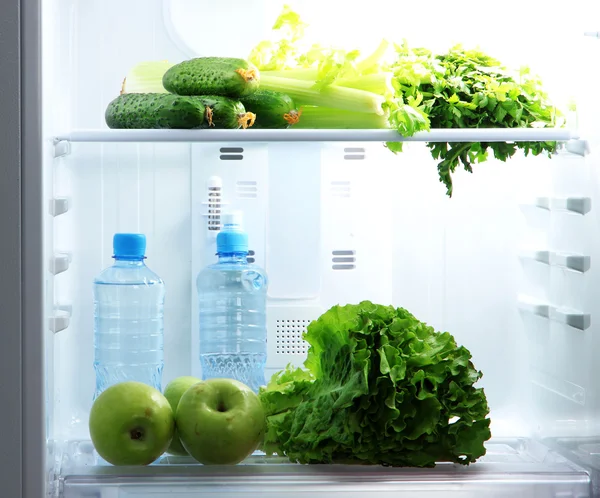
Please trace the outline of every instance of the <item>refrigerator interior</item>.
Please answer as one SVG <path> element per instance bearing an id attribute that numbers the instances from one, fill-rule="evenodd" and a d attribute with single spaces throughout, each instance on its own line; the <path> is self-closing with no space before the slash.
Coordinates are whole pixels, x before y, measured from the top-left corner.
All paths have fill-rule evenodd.
<path id="1" fill-rule="evenodd" d="M 441 50 L 456 42 L 480 47 L 511 66 L 527 64 L 543 76 L 546 88 L 559 104 L 576 99 L 580 139 L 563 146 L 554 158 L 517 156 L 506 163 L 491 160 L 475 167 L 475 173 L 456 172 L 454 198 L 447 198 L 425 143 L 405 143 L 405 151 L 395 157 L 379 142 L 138 142 L 55 140 L 81 130 L 105 130 L 104 109 L 118 93 L 125 73 L 139 61 L 167 59 L 174 62 L 201 55 L 246 56 L 252 46 L 267 36 L 283 2 L 260 0 L 210 2 L 203 0 L 42 0 L 44 173 L 44 248 L 47 472 L 48 496 L 120 498 L 143 496 L 232 496 L 246 493 L 298 497 L 311 493 L 390 496 L 480 496 L 591 496 L 600 443 L 599 330 L 593 311 L 600 284 L 595 263 L 600 254 L 596 204 L 600 201 L 598 167 L 600 138 L 593 126 L 597 106 L 582 81 L 596 81 L 599 41 L 582 33 L 598 29 L 598 7 L 582 0 L 559 12 L 539 2 L 503 2 L 501 6 L 429 2 L 426 13 L 391 1 L 371 1 L 368 8 L 349 7 L 344 2 L 288 1 L 311 25 L 317 40 L 370 50 L 384 37 Z M 255 455 L 248 464 L 228 469 L 202 469 L 187 460 L 168 457 L 148 469 L 121 469 L 98 462 L 89 439 L 87 420 L 94 392 L 92 279 L 111 262 L 113 233 L 120 231 L 144 232 L 148 238 L 148 264 L 166 283 L 164 385 L 177 376 L 199 375 L 195 275 L 214 259 L 215 232 L 208 211 L 215 207 L 243 209 L 253 257 L 269 274 L 267 375 L 290 363 L 301 365 L 307 350 L 301 336 L 309 322 L 333 305 L 366 300 L 403 307 L 438 330 L 446 330 L 471 351 L 491 408 L 492 435 L 485 458 L 468 468 L 443 464 L 428 470 L 368 468 L 362 469 L 300 467 Z"/>

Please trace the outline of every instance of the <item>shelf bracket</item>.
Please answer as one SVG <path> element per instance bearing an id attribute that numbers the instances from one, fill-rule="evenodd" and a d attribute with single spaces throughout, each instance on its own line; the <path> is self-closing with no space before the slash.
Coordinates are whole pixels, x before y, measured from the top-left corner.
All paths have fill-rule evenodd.
<path id="1" fill-rule="evenodd" d="M 574 139 L 566 142 L 565 149 L 569 152 L 573 154 L 581 156 L 585 156 L 590 153 L 589 141 L 581 139 Z"/>
<path id="2" fill-rule="evenodd" d="M 57 275 L 67 270 L 69 267 L 72 260 L 72 257 L 70 253 L 57 253 L 49 260 L 49 270 L 53 275 Z"/>
<path id="3" fill-rule="evenodd" d="M 574 197 L 539 197 L 535 199 L 533 205 L 541 209 L 552 211 L 565 211 L 584 215 L 590 212 L 592 208 L 592 200 L 588 197 Z"/>
<path id="4" fill-rule="evenodd" d="M 522 251 L 519 258 L 523 259 L 532 260 L 546 265 L 559 267 L 580 273 L 585 273 L 591 268 L 591 257 L 588 255 L 546 250 L 534 250 L 532 251 Z"/>
<path id="5" fill-rule="evenodd" d="M 58 158 L 63 157 L 71 153 L 71 145 L 69 141 L 63 140 L 55 139 L 53 143 L 54 147 L 53 157 Z"/>
<path id="6" fill-rule="evenodd" d="M 589 328 L 591 324 L 591 315 L 578 310 L 560 307 L 551 304 L 547 302 L 538 301 L 528 296 L 519 296 L 518 301 L 518 308 L 523 312 L 539 316 L 560 324 L 566 325 L 577 330 L 585 330 Z"/>
<path id="7" fill-rule="evenodd" d="M 67 212 L 70 208 L 70 202 L 69 198 L 63 197 L 60 197 L 49 200 L 49 213 L 54 217 L 58 216 Z"/>
<path id="8" fill-rule="evenodd" d="M 72 312 L 72 307 L 69 305 L 65 305 L 63 306 L 57 306 L 54 311 L 53 315 L 49 317 L 48 322 L 48 329 L 55 334 L 60 332 L 68 328 L 70 324 L 70 320 Z"/>

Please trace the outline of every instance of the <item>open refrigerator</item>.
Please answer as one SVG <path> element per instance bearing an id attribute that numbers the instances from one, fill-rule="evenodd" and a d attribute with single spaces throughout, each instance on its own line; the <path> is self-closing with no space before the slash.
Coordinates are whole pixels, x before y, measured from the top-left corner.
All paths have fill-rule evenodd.
<path id="1" fill-rule="evenodd" d="M 563 129 L 437 130 L 411 138 L 400 155 L 391 154 L 382 143 L 399 139 L 392 130 L 242 130 L 123 132 L 106 128 L 103 112 L 129 69 L 140 61 L 165 59 L 176 62 L 196 56 L 246 56 L 250 48 L 266 37 L 284 2 L 265 0 L 19 0 L 0 4 L 0 51 L 3 167 L 0 178 L 1 232 L 0 254 L 2 337 L 1 358 L 2 497 L 107 498 L 217 496 L 399 496 L 600 497 L 600 334 L 594 312 L 600 289 L 596 260 L 600 257 L 600 236 L 596 206 L 600 199 L 598 105 L 592 90 L 598 74 L 600 8 L 591 1 L 577 0 L 559 9 L 537 1 L 509 1 L 492 4 L 430 2 L 426 5 L 373 0 L 366 5 L 309 1 L 288 2 L 310 21 L 320 42 L 372 49 L 383 36 L 434 48 L 457 42 L 482 48 L 509 65 L 527 64 L 542 76 L 547 91 L 561 102 L 575 102 L 577 110 Z M 431 469 L 291 464 L 283 458 L 256 455 L 233 467 L 203 467 L 188 459 L 167 456 L 149 467 L 114 467 L 97 461 L 87 426 L 94 391 L 92 278 L 111 263 L 113 232 L 126 231 L 146 233 L 150 265 L 166 282 L 164 384 L 181 375 L 199 375 L 197 307 L 194 283 L 198 271 L 215 260 L 211 213 L 222 208 L 243 210 L 253 259 L 267 270 L 271 282 L 268 297 L 267 377 L 290 363 L 301 366 L 307 351 L 302 335 L 308 324 L 333 305 L 366 300 L 403 307 L 438 330 L 448 330 L 471 351 L 489 401 L 492 435 L 486 455 L 468 467 L 442 463 Z M 505 163 L 490 159 L 472 173 L 455 172 L 453 198 L 447 198 L 424 142 L 451 140 L 559 140 L 560 146 L 552 158 L 516 156 Z"/>

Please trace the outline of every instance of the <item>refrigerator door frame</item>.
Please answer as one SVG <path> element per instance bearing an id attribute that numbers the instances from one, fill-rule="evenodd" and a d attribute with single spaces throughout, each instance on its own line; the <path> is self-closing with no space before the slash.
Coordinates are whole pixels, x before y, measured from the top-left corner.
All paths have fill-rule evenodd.
<path id="1" fill-rule="evenodd" d="M 45 391 L 44 332 L 47 324 L 44 318 L 44 229 L 44 219 L 43 160 L 44 140 L 42 132 L 42 121 L 43 113 L 42 102 L 41 39 L 42 33 L 41 12 L 41 0 L 20 0 L 21 50 L 21 232 L 21 272 L 22 398 L 23 498 L 40 498 L 46 496 L 46 431 L 45 424 L 46 416 Z"/>
<path id="2" fill-rule="evenodd" d="M 0 453 L 0 475 L 4 495 L 22 497 L 23 464 L 22 441 L 21 325 L 21 200 L 20 183 L 21 179 L 20 112 L 20 52 L 19 1 L 0 2 L 0 62 L 3 89 L 0 93 L 0 107 L 3 119 L 0 128 L 0 152 L 2 159 L 0 166 L 0 233 L 2 237 L 0 244 L 0 313 L 2 320 L 0 363 L 3 367 L 3 380 L 0 384 L 0 397 L 5 407 L 0 413 L 0 425 L 3 429 L 3 449 Z"/>
<path id="3" fill-rule="evenodd" d="M 0 475 L 2 479 L 2 495 L 17 498 L 42 498 L 45 494 L 45 476 L 44 467 L 45 443 L 44 424 L 43 299 L 43 230 L 41 99 L 40 68 L 41 9 L 40 0 L 10 0 L 0 2 L 0 59 L 2 70 L 2 90 L 0 94 L 0 107 L 3 117 L 0 128 L 0 232 L 2 239 L 0 243 L 0 314 L 2 326 L 0 356 L 3 380 L 0 384 L 0 397 L 4 408 L 0 412 L 0 426 L 3 434 L 0 455 Z"/>

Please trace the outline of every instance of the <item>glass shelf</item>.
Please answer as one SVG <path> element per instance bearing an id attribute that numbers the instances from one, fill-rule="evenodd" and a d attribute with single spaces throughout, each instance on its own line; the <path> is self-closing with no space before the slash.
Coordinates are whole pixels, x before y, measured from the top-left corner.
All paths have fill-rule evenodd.
<path id="1" fill-rule="evenodd" d="M 363 498 L 368 495 L 374 498 L 422 497 L 471 498 L 486 496 L 515 498 L 568 496 L 580 498 L 590 498 L 590 476 L 585 470 L 542 445 L 528 440 L 497 440 L 488 444 L 488 454 L 470 467 L 451 464 L 440 464 L 433 469 L 389 468 L 378 466 L 316 465 L 298 465 L 287 463 L 282 459 L 255 455 L 242 464 L 228 467 L 198 465 L 185 458 L 165 457 L 157 464 L 147 467 L 119 467 L 91 465 L 71 467 L 60 479 L 59 489 L 65 498 L 79 498 L 94 496 L 128 498 L 156 498 L 166 496 L 173 498 L 209 497 L 228 498 L 241 497 L 284 498 Z"/>
<path id="2" fill-rule="evenodd" d="M 593 486 L 593 492 L 592 496 L 600 496 L 600 437 L 595 437 L 573 438 L 549 438 L 544 440 L 544 444 L 553 450 L 563 455 L 572 461 L 586 469 L 590 473 Z"/>
<path id="3" fill-rule="evenodd" d="M 393 130 L 296 130 L 292 129 L 274 130 L 128 130 L 99 129 L 95 130 L 79 130 L 55 136 L 55 144 L 65 142 L 381 142 L 396 141 L 419 142 L 502 142 L 529 141 L 566 141 L 579 138 L 577 133 L 572 130 L 561 128 L 515 128 L 511 129 L 493 128 L 477 129 L 433 129 L 428 132 L 420 132 L 411 137 L 403 137 Z"/>

